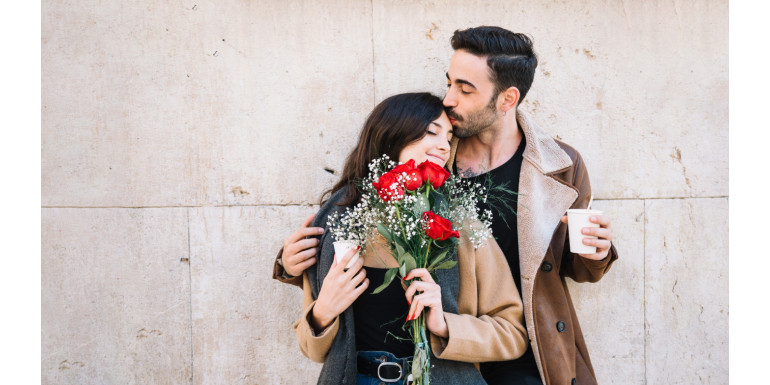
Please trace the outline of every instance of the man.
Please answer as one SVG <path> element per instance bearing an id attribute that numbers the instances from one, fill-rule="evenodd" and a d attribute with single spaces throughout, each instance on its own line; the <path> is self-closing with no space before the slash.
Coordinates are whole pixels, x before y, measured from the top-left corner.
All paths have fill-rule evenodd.
<path id="1" fill-rule="evenodd" d="M 583 243 L 596 247 L 596 253 L 587 256 L 569 252 L 565 211 L 570 208 L 586 208 L 592 194 L 585 164 L 575 149 L 551 138 L 528 117 L 516 110 L 533 82 L 537 61 L 530 38 L 498 27 L 479 27 L 455 32 L 451 40 L 454 51 L 447 74 L 448 87 L 444 102 L 456 137 L 448 165 L 464 178 L 491 178 L 493 184 L 505 184 L 516 192 L 516 213 L 495 213 L 492 230 L 507 259 L 524 304 L 525 321 L 531 343 L 530 349 L 518 360 L 480 364 L 482 373 L 489 384 L 596 384 L 596 379 L 573 305 L 566 284 L 565 276 L 580 282 L 596 282 L 608 271 L 617 254 L 611 240 L 610 220 L 605 216 L 595 216 L 592 220 L 600 228 L 585 228 L 582 233 L 598 237 Z M 274 270 L 274 278 L 301 285 L 296 276 L 313 263 L 317 240 L 304 237 L 321 234 L 322 229 L 309 227 L 310 216 L 299 230 L 287 238 Z"/>

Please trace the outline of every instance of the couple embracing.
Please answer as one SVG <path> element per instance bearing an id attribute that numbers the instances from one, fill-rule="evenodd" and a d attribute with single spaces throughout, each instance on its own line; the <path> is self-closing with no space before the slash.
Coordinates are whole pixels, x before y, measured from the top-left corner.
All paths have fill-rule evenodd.
<path id="1" fill-rule="evenodd" d="M 617 259 L 608 216 L 596 215 L 590 220 L 599 226 L 583 229 L 583 244 L 595 247 L 595 254 L 577 254 L 569 252 L 566 210 L 588 207 L 591 192 L 587 169 L 577 150 L 551 137 L 517 109 L 533 82 L 537 60 L 529 37 L 497 27 L 479 27 L 455 31 L 451 41 L 454 51 L 447 73 L 447 90 L 443 100 L 428 93 L 396 94 L 377 105 L 365 122 L 357 144 L 347 159 L 340 180 L 324 197 L 320 210 L 285 240 L 275 263 L 273 278 L 303 288 L 302 316 L 294 326 L 302 353 L 323 365 L 318 384 L 410 384 L 415 345 L 401 324 L 424 316 L 431 373 L 419 383 L 448 384 L 596 384 L 596 379 L 566 283 L 566 277 L 578 282 L 597 282 Z M 411 269 L 401 278 L 387 282 L 400 263 L 394 250 L 376 242 L 335 255 L 334 237 L 326 226 L 331 215 L 360 204 L 366 197 L 359 184 L 369 173 L 369 163 L 385 155 L 403 165 L 431 164 L 465 181 L 508 186 L 518 194 L 496 198 L 512 200 L 513 210 L 494 211 L 489 226 L 493 236 L 480 244 L 471 243 L 471 234 L 465 229 L 453 233 L 458 240 L 449 257 L 457 263 L 444 270 Z M 355 253 L 361 256 L 349 264 Z"/>

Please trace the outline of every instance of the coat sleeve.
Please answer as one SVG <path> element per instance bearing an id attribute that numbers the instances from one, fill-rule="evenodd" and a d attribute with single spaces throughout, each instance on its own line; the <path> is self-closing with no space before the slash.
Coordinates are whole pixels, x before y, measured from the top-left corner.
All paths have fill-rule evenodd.
<path id="1" fill-rule="evenodd" d="M 339 316 L 324 330 L 320 333 L 316 333 L 311 325 L 309 318 L 315 303 L 309 283 L 307 273 L 304 273 L 302 277 L 303 299 L 303 310 L 300 319 L 294 323 L 293 328 L 297 336 L 300 350 L 307 357 L 316 362 L 323 363 L 330 348 L 339 329 Z"/>
<path id="2" fill-rule="evenodd" d="M 523 305 L 507 262 L 500 248 L 493 239 L 485 245 L 475 250 L 466 238 L 458 247 L 458 269 L 460 273 L 460 292 L 458 296 L 458 310 L 461 314 L 444 313 L 450 335 L 446 339 L 431 334 L 431 344 L 434 355 L 441 359 L 469 362 L 481 362 L 517 359 L 526 351 L 528 343 L 527 333 L 523 323 Z"/>
<path id="3" fill-rule="evenodd" d="M 281 257 L 283 252 L 283 248 L 281 248 L 278 253 L 274 261 L 274 266 L 272 278 L 277 280 L 280 282 L 290 284 L 302 288 L 303 286 L 303 280 L 301 276 L 290 276 L 286 274 L 282 264 L 281 263 Z"/>
<path id="4" fill-rule="evenodd" d="M 608 272 L 612 264 L 618 257 L 617 252 L 614 245 L 611 245 L 608 256 L 601 260 L 591 260 L 569 251 L 569 239 L 567 235 L 563 247 L 562 262 L 562 274 L 572 279 L 577 282 L 597 282 Z M 591 187 L 588 173 L 583 160 L 579 153 L 575 152 L 574 167 L 573 165 L 574 172 L 571 182 L 578 192 L 578 197 L 571 208 L 587 208 L 591 195 Z"/>

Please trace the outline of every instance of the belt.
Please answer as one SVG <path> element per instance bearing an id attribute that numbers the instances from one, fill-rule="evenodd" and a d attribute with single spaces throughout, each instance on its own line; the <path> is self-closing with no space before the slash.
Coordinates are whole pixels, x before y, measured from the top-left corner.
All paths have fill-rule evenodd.
<path id="1" fill-rule="evenodd" d="M 407 359 L 399 359 L 398 362 L 388 361 L 388 357 L 384 355 L 374 362 L 358 355 L 357 359 L 358 373 L 366 375 L 380 380 L 387 383 L 397 382 L 406 377 L 408 377 L 404 384 L 411 384 L 411 375 Z"/>

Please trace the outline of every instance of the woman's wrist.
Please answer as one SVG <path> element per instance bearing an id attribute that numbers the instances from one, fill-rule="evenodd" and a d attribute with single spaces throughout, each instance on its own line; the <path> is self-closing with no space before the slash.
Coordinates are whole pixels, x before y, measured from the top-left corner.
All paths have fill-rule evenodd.
<path id="1" fill-rule="evenodd" d="M 328 327 L 333 321 L 335 317 L 330 317 L 324 314 L 323 310 L 319 311 L 318 303 L 317 302 L 310 313 L 310 320 L 311 325 L 316 332 L 320 333 Z"/>
<path id="2" fill-rule="evenodd" d="M 449 334 L 448 330 L 448 326 L 446 322 L 446 320 L 442 314 L 441 318 L 440 319 L 441 324 L 436 327 L 432 329 L 429 327 L 430 332 L 439 337 L 444 338 L 448 338 Z"/>

